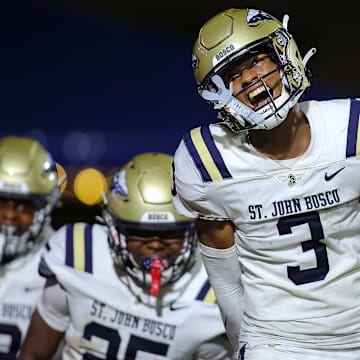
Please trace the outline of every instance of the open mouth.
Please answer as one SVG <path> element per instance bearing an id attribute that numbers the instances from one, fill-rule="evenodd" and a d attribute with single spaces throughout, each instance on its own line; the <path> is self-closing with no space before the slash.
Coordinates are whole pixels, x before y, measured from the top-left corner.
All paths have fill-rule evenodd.
<path id="1" fill-rule="evenodd" d="M 251 91 L 248 94 L 248 98 L 255 111 L 259 109 L 267 104 L 272 101 L 272 89 L 269 88 L 264 85 L 262 85 Z"/>

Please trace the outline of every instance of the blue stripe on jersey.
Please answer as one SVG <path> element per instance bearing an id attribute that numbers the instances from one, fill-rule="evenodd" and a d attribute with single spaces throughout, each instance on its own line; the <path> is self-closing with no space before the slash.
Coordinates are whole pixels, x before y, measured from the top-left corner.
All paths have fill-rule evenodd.
<path id="1" fill-rule="evenodd" d="M 184 138 L 184 142 L 200 173 L 204 182 L 219 181 L 232 177 L 226 166 L 224 161 L 220 153 L 215 144 L 214 140 L 210 131 L 209 126 L 194 128 L 190 133 L 185 134 Z"/>
<path id="2" fill-rule="evenodd" d="M 92 273 L 92 260 L 93 256 L 92 251 L 92 226 L 89 224 L 87 224 L 85 228 L 85 271 L 91 273 Z"/>
<path id="3" fill-rule="evenodd" d="M 351 99 L 349 120 L 347 138 L 346 157 L 356 156 L 360 155 L 360 148 L 359 139 L 360 141 L 359 129 L 360 102 L 354 99 Z"/>
<path id="4" fill-rule="evenodd" d="M 74 265 L 74 254 L 73 249 L 74 251 L 73 242 L 73 224 L 67 224 L 66 227 L 66 242 L 65 247 L 66 245 L 65 252 L 65 264 L 68 266 L 73 267 Z"/>
<path id="5" fill-rule="evenodd" d="M 90 224 L 80 223 L 75 223 L 74 225 L 68 224 L 66 228 L 66 246 L 65 261 L 66 265 L 70 266 L 80 271 L 83 271 L 91 273 L 92 271 L 92 228 Z"/>
<path id="6" fill-rule="evenodd" d="M 210 284 L 209 280 L 207 280 L 204 284 L 197 296 L 196 295 L 196 300 L 200 300 L 205 302 L 208 303 L 214 303 L 216 302 L 215 295 L 213 289 Z"/>
<path id="7" fill-rule="evenodd" d="M 190 133 L 186 133 L 184 136 L 184 142 L 190 154 L 191 155 L 196 166 L 200 172 L 202 178 L 204 182 L 208 182 L 212 180 L 211 179 L 210 175 L 206 169 L 197 151 L 191 138 Z"/>

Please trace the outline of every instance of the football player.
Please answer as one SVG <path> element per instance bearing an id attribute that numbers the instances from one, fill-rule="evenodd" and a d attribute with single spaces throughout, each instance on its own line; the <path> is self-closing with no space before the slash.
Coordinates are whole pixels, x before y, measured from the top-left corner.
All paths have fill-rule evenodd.
<path id="1" fill-rule="evenodd" d="M 37 307 L 19 359 L 49 359 L 63 335 L 65 340 L 62 359 L 160 359 L 184 360 L 197 359 L 233 359 L 234 352 L 225 334 L 224 325 L 204 268 L 197 250 L 197 237 L 193 221 L 174 212 L 171 196 L 172 174 L 172 156 L 160 153 L 144 153 L 136 156 L 116 172 L 104 197 L 103 225 L 82 223 L 68 224 L 62 227 L 50 240 L 40 266 L 40 273 L 48 279 L 42 298 Z"/>
<path id="2" fill-rule="evenodd" d="M 200 95 L 218 111 L 218 120 L 201 127 L 194 128 L 184 135 L 174 154 L 174 206 L 180 214 L 196 219 L 202 257 L 224 319 L 229 338 L 240 350 L 240 359 L 297 359 L 360 359 L 360 184 L 359 129 L 360 101 L 350 98 L 300 101 L 300 97 L 310 85 L 311 76 L 306 64 L 316 49 L 310 49 L 303 58 L 288 27 L 288 15 L 281 21 L 261 10 L 232 8 L 215 14 L 201 28 L 194 46 L 192 63 Z"/>
<path id="3" fill-rule="evenodd" d="M 57 170 L 56 165 L 49 153 L 35 139 L 19 136 L 7 136 L 0 139 L 0 359 L 15 359 L 28 327 L 35 304 L 40 295 L 45 282 L 38 272 L 41 249 L 45 241 L 54 231 L 51 226 L 51 213 L 60 196 Z"/>

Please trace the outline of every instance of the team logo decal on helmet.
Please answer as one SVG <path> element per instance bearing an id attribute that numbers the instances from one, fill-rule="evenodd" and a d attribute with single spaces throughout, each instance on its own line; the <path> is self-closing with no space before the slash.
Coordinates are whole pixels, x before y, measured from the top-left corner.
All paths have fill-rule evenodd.
<path id="1" fill-rule="evenodd" d="M 252 25 L 250 26 L 258 25 L 261 21 L 270 20 L 277 20 L 269 14 L 265 13 L 265 12 L 260 10 L 250 9 L 248 13 L 247 20 L 248 24 Z"/>
<path id="2" fill-rule="evenodd" d="M 126 182 L 126 171 L 124 170 L 116 173 L 113 177 L 110 187 L 110 191 L 114 193 L 125 197 L 128 196 L 128 190 Z"/>

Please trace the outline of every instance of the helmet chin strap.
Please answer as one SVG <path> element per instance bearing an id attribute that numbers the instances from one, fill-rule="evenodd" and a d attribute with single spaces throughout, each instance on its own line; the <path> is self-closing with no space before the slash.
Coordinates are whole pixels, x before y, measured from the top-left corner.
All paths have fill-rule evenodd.
<path id="1" fill-rule="evenodd" d="M 225 108 L 240 124 L 244 128 L 246 125 L 245 121 L 249 122 L 251 125 L 258 126 L 264 123 L 264 118 L 259 114 L 238 100 L 232 95 L 233 91 L 233 82 L 230 83 L 229 89 L 226 88 L 224 83 L 222 79 L 219 75 L 214 75 L 211 79 L 217 87 L 217 91 L 212 91 L 204 90 L 201 95 L 205 100 L 212 101 L 217 101 L 213 108 L 218 109 Z"/>
<path id="2" fill-rule="evenodd" d="M 263 123 L 253 129 L 256 130 L 269 130 L 274 128 L 281 124 L 285 119 L 288 113 L 290 108 L 294 106 L 295 102 L 292 106 L 289 101 L 290 96 L 285 89 L 284 85 L 280 96 L 270 102 L 266 105 L 257 111 L 267 120 Z M 267 116 L 267 112 L 271 114 L 270 116 Z"/>
<path id="3" fill-rule="evenodd" d="M 201 95 L 206 100 L 217 102 L 214 106 L 215 109 L 223 108 L 237 120 L 243 128 L 249 128 L 245 121 L 250 122 L 250 128 L 254 130 L 259 130 L 263 129 L 268 130 L 278 126 L 286 117 L 290 107 L 286 105 L 281 107 L 281 105 L 289 101 L 289 95 L 286 91 L 284 85 L 281 95 L 257 111 L 253 110 L 241 102 L 232 95 L 233 91 L 233 82 L 230 83 L 229 89 L 226 88 L 222 78 L 218 75 L 213 75 L 212 80 L 217 87 L 218 91 L 212 91 L 204 90 Z M 274 114 L 268 117 L 267 118 L 267 113 L 272 112 Z"/>

